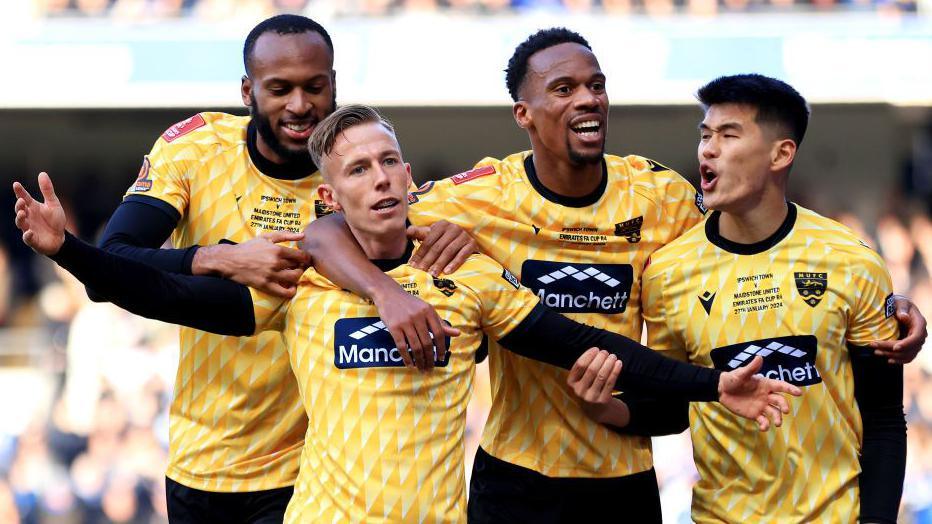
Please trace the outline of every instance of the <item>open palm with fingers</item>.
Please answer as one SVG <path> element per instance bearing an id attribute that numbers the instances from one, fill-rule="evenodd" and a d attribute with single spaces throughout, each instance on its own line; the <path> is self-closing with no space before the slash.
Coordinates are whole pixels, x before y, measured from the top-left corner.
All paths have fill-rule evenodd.
<path id="1" fill-rule="evenodd" d="M 14 208 L 16 216 L 15 221 L 16 226 L 23 232 L 22 238 L 24 243 L 37 252 L 44 255 L 53 255 L 57 253 L 64 241 L 66 218 L 65 213 L 55 191 L 51 180 L 47 173 L 43 172 L 38 175 L 38 182 L 44 201 L 40 203 L 32 197 L 26 189 L 18 182 L 14 182 L 13 189 L 17 198 Z"/>

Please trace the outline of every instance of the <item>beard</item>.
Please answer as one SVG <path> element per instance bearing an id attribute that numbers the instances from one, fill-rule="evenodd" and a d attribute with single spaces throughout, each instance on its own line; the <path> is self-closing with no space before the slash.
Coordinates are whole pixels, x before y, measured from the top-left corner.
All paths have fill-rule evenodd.
<path id="1" fill-rule="evenodd" d="M 604 143 L 599 153 L 593 154 L 586 154 L 580 153 L 572 149 L 567 142 L 567 146 L 570 162 L 575 165 L 580 166 L 596 164 L 602 162 L 604 154 Z"/>
<path id="2" fill-rule="evenodd" d="M 298 149 L 292 149 L 281 143 L 275 133 L 270 122 L 268 116 L 260 111 L 256 102 L 255 96 L 250 96 L 250 112 L 252 119 L 256 126 L 257 132 L 269 148 L 287 162 L 304 163 L 311 161 L 310 154 L 306 146 Z M 334 93 L 330 109 L 326 114 L 328 115 L 334 111 L 336 107 L 336 94 Z"/>
<path id="3" fill-rule="evenodd" d="M 574 150 L 570 142 L 569 137 L 567 137 L 566 146 L 570 162 L 574 165 L 579 166 L 583 166 L 601 163 L 603 159 L 605 147 L 605 140 L 604 138 L 598 153 L 582 153 Z"/>

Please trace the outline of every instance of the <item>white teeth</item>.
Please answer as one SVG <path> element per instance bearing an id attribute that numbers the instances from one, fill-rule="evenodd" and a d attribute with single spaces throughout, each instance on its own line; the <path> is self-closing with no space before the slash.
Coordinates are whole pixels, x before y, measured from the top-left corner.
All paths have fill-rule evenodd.
<path id="1" fill-rule="evenodd" d="M 598 131 L 600 126 L 599 121 L 585 121 L 573 127 L 573 130 L 580 133 L 594 133 Z"/>
<path id="2" fill-rule="evenodd" d="M 392 207 L 397 204 L 397 200 L 391 199 L 392 200 L 387 200 L 383 202 L 376 204 L 375 209 L 383 209 L 387 208 Z"/>
<path id="3" fill-rule="evenodd" d="M 286 127 L 294 131 L 298 132 L 302 132 L 310 128 L 310 124 L 296 124 L 286 123 L 285 126 Z"/>

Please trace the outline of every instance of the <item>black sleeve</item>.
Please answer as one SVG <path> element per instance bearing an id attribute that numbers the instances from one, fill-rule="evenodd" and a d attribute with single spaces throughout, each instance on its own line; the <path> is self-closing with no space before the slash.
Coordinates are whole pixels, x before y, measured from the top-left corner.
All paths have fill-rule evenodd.
<path id="1" fill-rule="evenodd" d="M 633 395 L 625 392 L 613 396 L 627 404 L 631 421 L 625 427 L 621 428 L 609 425 L 607 427 L 620 434 L 650 437 L 665 435 L 678 434 L 689 428 L 689 402 L 678 399 L 663 399 L 641 395 Z"/>
<path id="2" fill-rule="evenodd" d="M 903 402 L 903 369 L 901 365 L 889 365 L 886 358 L 875 356 L 872 348 L 849 346 L 854 382 L 856 400 L 861 414 L 863 427 L 863 441 L 860 460 L 862 470 L 860 475 L 861 511 L 860 522 L 896 523 L 904 482 L 906 459 L 906 424 Z"/>
<path id="3" fill-rule="evenodd" d="M 130 195 L 116 209 L 106 227 L 100 242 L 100 247 L 108 252 L 148 264 L 172 273 L 191 274 L 191 264 L 198 246 L 179 249 L 159 249 L 175 228 L 180 218 L 178 212 L 169 204 L 156 198 L 139 195 Z"/>
<path id="4" fill-rule="evenodd" d="M 255 320 L 252 299 L 247 287 L 221 278 L 173 274 L 134 260 L 117 256 L 85 243 L 66 232 L 65 241 L 58 253 L 51 258 L 62 267 L 70 272 L 89 288 L 93 288 L 103 298 L 135 314 L 219 334 L 242 336 L 252 335 L 255 330 Z"/>
<path id="5" fill-rule="evenodd" d="M 616 384 L 616 389 L 635 394 L 649 394 L 658 398 L 677 399 L 691 401 L 714 401 L 718 399 L 719 371 L 670 359 L 628 338 L 571 320 L 539 304 L 518 326 L 499 341 L 502 346 L 520 355 L 570 370 L 576 361 L 589 347 L 598 347 L 616 355 L 623 364 L 622 370 Z"/>

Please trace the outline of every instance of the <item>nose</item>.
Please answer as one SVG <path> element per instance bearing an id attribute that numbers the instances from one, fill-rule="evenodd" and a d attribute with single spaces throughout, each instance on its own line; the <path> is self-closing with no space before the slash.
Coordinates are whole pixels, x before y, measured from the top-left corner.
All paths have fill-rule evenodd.
<path id="1" fill-rule="evenodd" d="M 286 108 L 287 111 L 297 116 L 305 116 L 313 107 L 313 103 L 309 94 L 302 89 L 293 89 L 287 101 Z"/>
<path id="2" fill-rule="evenodd" d="M 385 166 L 380 163 L 374 168 L 374 182 L 376 190 L 387 190 L 390 186 L 390 178 Z"/>
<path id="3" fill-rule="evenodd" d="M 702 158 L 714 158 L 718 156 L 720 152 L 717 136 L 718 135 L 712 134 L 712 136 L 704 141 L 700 141 L 699 150 Z"/>
<path id="4" fill-rule="evenodd" d="M 575 105 L 577 109 L 595 109 L 601 104 L 601 93 L 598 93 L 589 86 L 583 86 L 577 90 L 578 94 L 575 100 Z"/>

